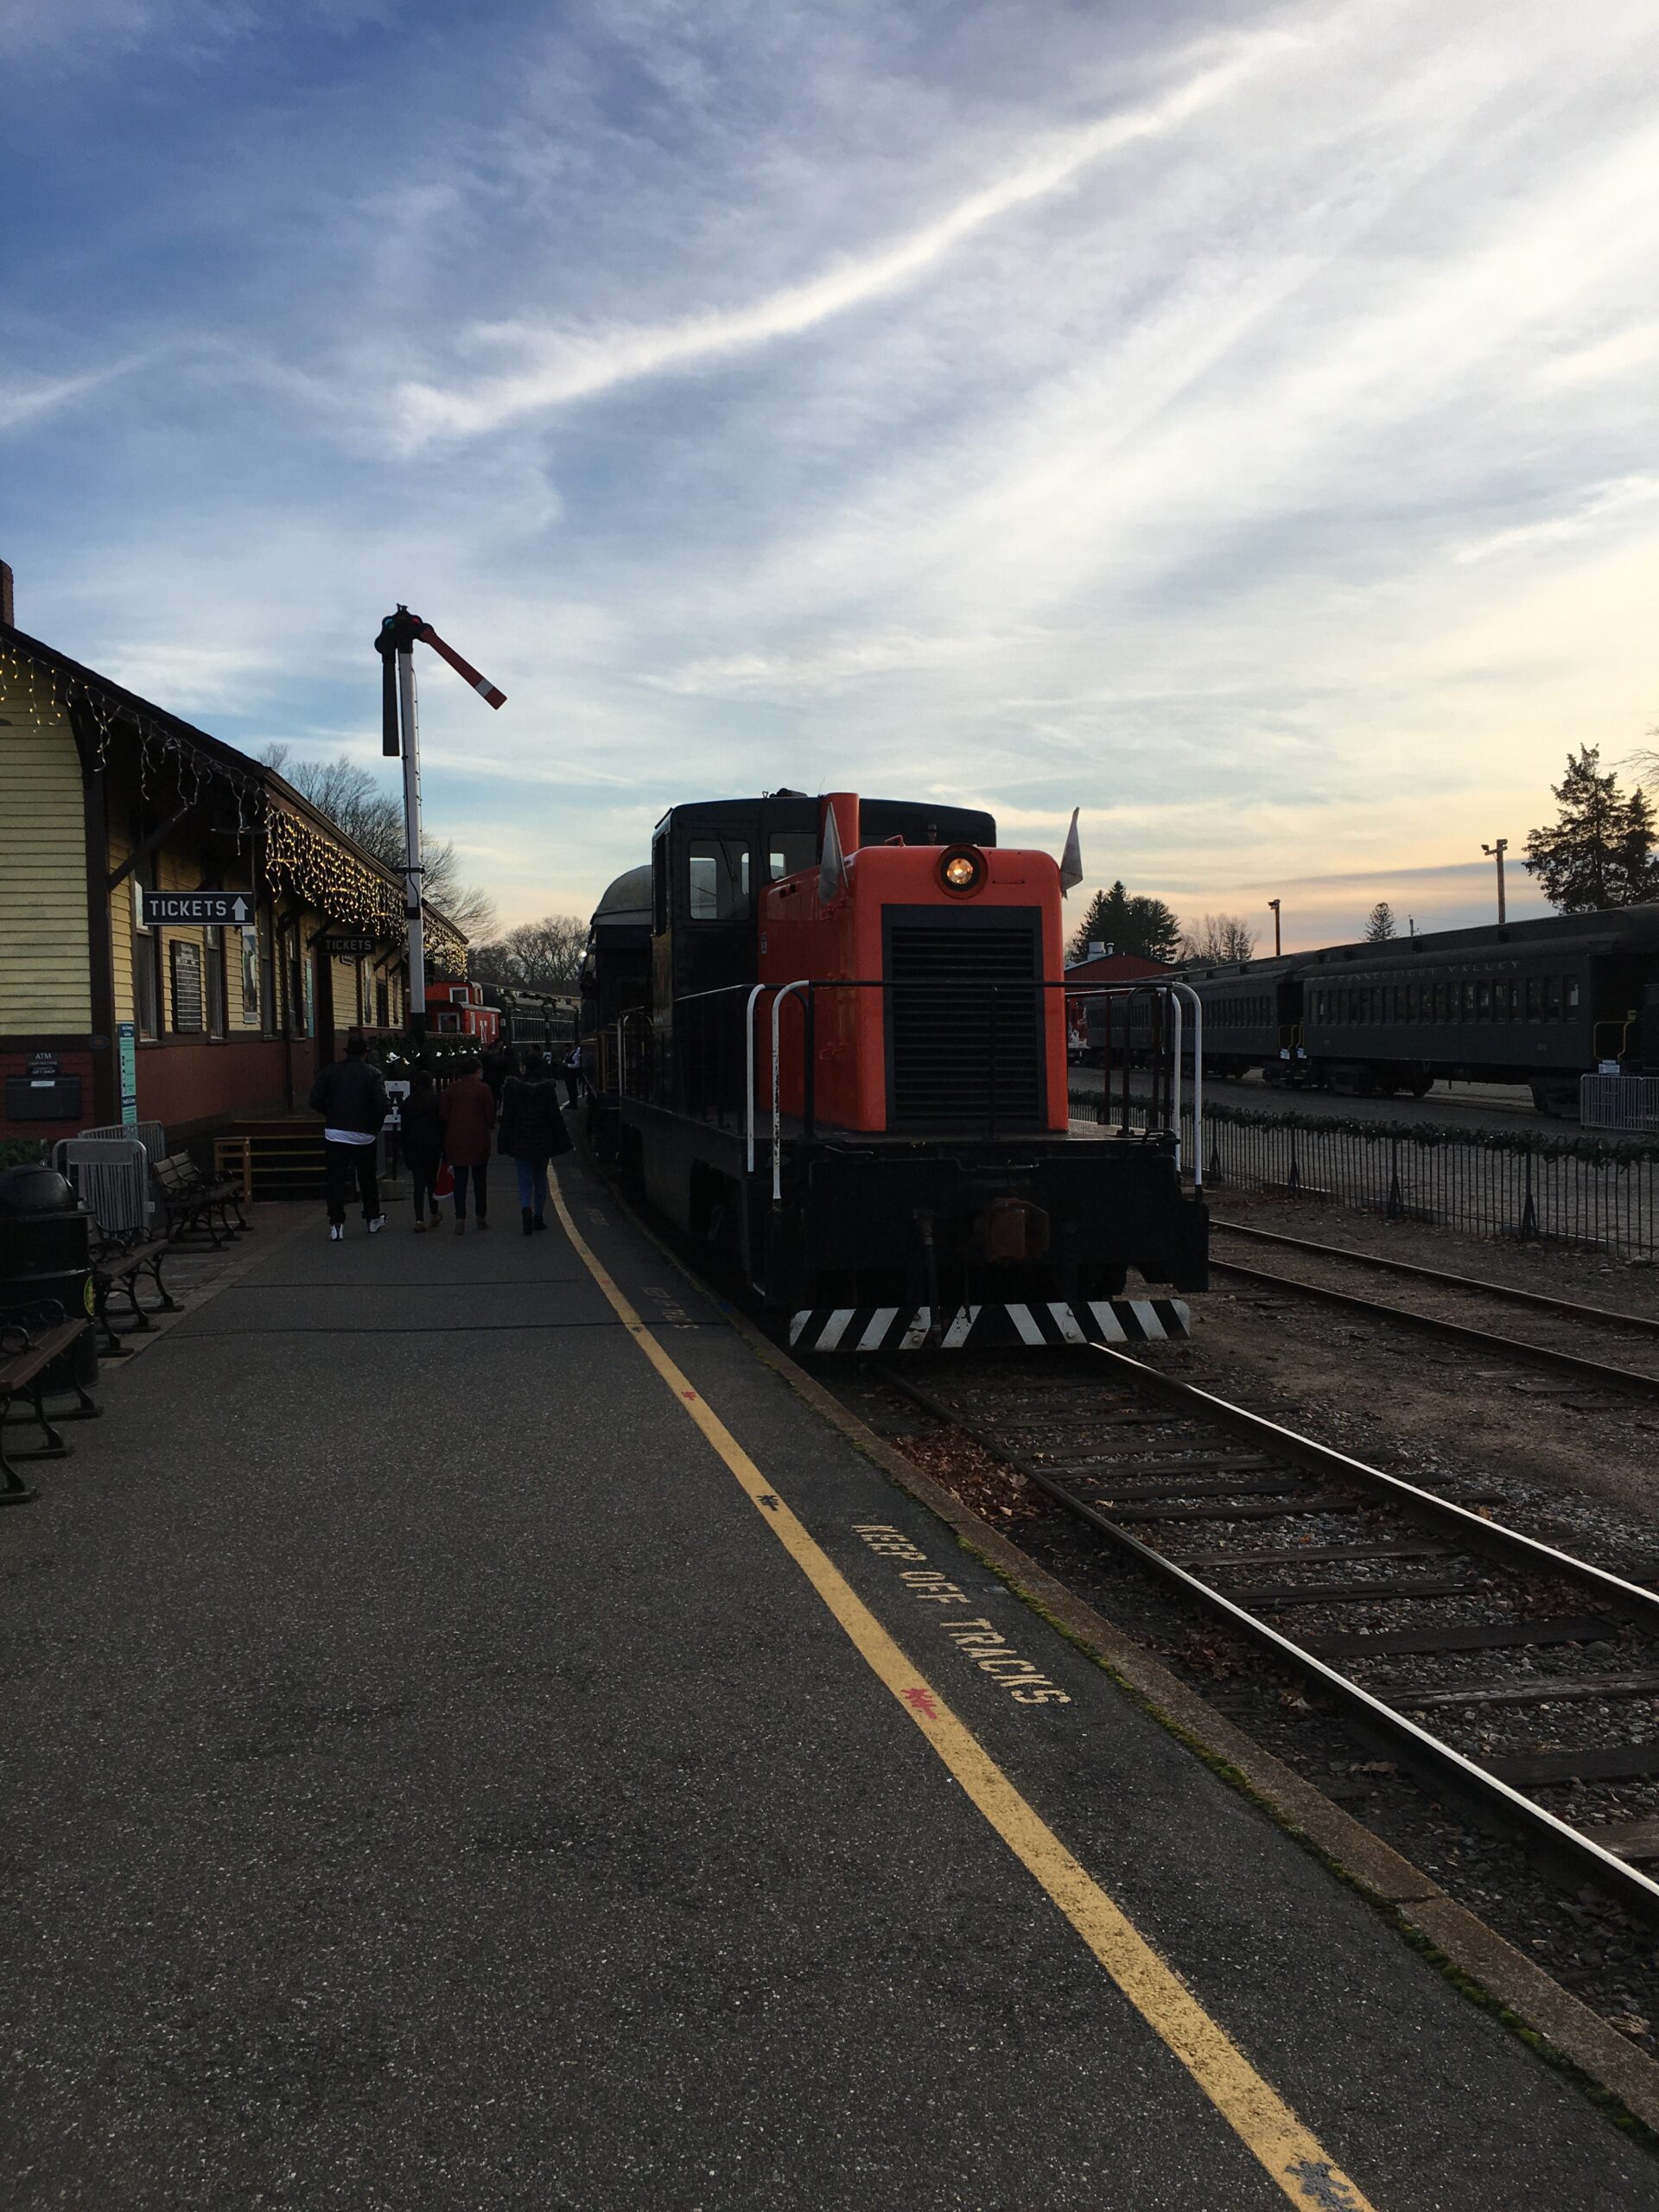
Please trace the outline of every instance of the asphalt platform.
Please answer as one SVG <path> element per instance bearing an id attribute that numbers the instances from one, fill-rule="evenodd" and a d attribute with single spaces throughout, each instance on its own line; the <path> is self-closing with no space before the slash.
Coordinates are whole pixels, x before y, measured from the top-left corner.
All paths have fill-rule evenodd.
<path id="1" fill-rule="evenodd" d="M 526 1240 L 502 1190 L 490 1234 L 412 1236 L 406 1207 L 382 1236 L 329 1245 L 320 1213 L 268 1236 L 255 1263 L 102 1389 L 108 1417 L 75 1431 L 76 1458 L 40 1469 L 41 1502 L 0 1518 L 6 1769 L 0 1912 L 3 2203 L 119 2212 L 345 2206 L 359 2212 L 763 2208 L 1252 2212 L 1285 2205 L 1606 2211 L 1659 2206 L 1659 2166 L 976 1563 L 758 1357 L 575 1162 L 560 1164 L 576 1229 L 651 1335 L 638 1332 L 560 1227 Z M 1114 1979 L 1089 1930 L 1153 1963 Z M 1274 2112 L 1289 2112 L 1315 2147 L 1279 2157 Z M 1172 1987 L 1212 2041 L 1169 2021 Z"/>

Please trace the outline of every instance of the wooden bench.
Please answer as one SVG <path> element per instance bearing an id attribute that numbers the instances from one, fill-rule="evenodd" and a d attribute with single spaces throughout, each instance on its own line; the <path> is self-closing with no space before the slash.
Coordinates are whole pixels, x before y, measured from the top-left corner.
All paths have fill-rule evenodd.
<path id="1" fill-rule="evenodd" d="M 179 1309 L 162 1280 L 161 1265 L 175 1248 L 167 1237 L 142 1240 L 136 1232 L 128 1237 L 107 1236 L 92 1252 L 94 1317 L 105 1337 L 99 1351 L 105 1356 L 124 1357 L 129 1348 L 122 1344 L 109 1315 L 109 1299 L 118 1291 L 126 1300 L 133 1318 L 128 1333 L 151 1332 L 153 1325 L 149 1311 L 139 1303 L 137 1283 L 141 1274 L 148 1273 L 158 1294 L 158 1311 L 174 1312 Z"/>
<path id="2" fill-rule="evenodd" d="M 44 1401 L 48 1393 L 72 1387 L 79 1402 L 74 1418 L 94 1418 L 100 1411 L 80 1382 L 53 1383 L 49 1370 L 92 1327 L 88 1319 L 67 1318 L 62 1306 L 54 1303 L 0 1319 L 0 1507 L 29 1502 L 36 1496 L 12 1465 L 12 1459 L 67 1456 L 71 1449 L 47 1414 Z M 41 1446 L 8 1455 L 4 1445 L 4 1428 L 14 1400 L 27 1398 L 44 1437 Z"/>
<path id="3" fill-rule="evenodd" d="M 251 1226 L 241 1214 L 238 1192 L 232 1183 L 206 1179 L 187 1153 L 163 1159 L 151 1171 L 167 1207 L 169 1240 L 176 1243 L 197 1230 L 207 1235 L 215 1249 Z"/>

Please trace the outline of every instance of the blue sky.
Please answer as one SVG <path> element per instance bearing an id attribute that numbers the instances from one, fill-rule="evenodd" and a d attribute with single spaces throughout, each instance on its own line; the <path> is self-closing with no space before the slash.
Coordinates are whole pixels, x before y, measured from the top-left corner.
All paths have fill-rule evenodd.
<path id="1" fill-rule="evenodd" d="M 626 0 L 451 10 L 383 0 L 5 0 L 0 90 L 0 551 L 16 569 L 20 624 L 232 740 L 378 757 L 373 629 L 397 599 L 425 614 L 511 696 L 494 715 L 431 659 L 422 669 L 428 816 L 512 918 L 588 908 L 669 802 L 789 783 L 990 804 L 1008 842 L 1058 846 L 1077 804 L 1090 883 L 1120 874 L 1191 916 L 1284 902 L 1291 943 L 1351 934 L 1376 896 L 1427 926 L 1490 910 L 1483 840 L 1525 837 L 1571 745 L 1626 755 L 1659 718 L 1653 646 L 1658 563 L 1659 18 L 1650 4 L 1352 0 L 1333 6 Z"/>

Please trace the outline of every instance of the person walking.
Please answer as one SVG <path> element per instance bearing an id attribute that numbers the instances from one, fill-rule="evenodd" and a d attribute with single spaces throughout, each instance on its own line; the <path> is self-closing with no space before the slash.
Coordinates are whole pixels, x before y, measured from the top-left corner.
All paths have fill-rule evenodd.
<path id="1" fill-rule="evenodd" d="M 496 1121 L 496 1101 L 488 1085 L 481 1079 L 476 1058 L 462 1061 L 456 1078 L 443 1090 L 440 1102 L 445 1156 L 454 1174 L 455 1234 L 465 1232 L 469 1176 L 475 1201 L 476 1225 L 481 1232 L 488 1228 L 486 1176 L 492 1131 Z"/>
<path id="2" fill-rule="evenodd" d="M 503 1093 L 498 1144 L 500 1153 L 515 1160 L 524 1233 L 527 1236 L 546 1228 L 547 1171 L 550 1158 L 574 1147 L 560 1111 L 556 1074 L 538 1046 L 522 1052 L 519 1074 L 507 1078 Z"/>
<path id="3" fill-rule="evenodd" d="M 567 1091 L 568 1107 L 574 1109 L 579 1102 L 582 1070 L 582 1049 L 579 1041 L 572 1046 L 563 1060 L 563 1068 Z"/>
<path id="4" fill-rule="evenodd" d="M 480 1071 L 482 1078 L 490 1090 L 499 1109 L 505 1082 L 513 1071 L 512 1057 L 508 1052 L 499 1046 L 493 1046 L 482 1054 Z"/>
<path id="5" fill-rule="evenodd" d="M 416 1233 L 425 1233 L 425 1211 L 429 1201 L 432 1228 L 441 1227 L 442 1214 L 435 1190 L 443 1153 L 443 1127 L 433 1071 L 423 1066 L 413 1071 L 410 1091 L 403 1106 L 401 1116 L 402 1150 L 411 1176 Z"/>
<path id="6" fill-rule="evenodd" d="M 376 1144 L 391 1108 L 382 1074 L 366 1060 L 366 1039 L 356 1031 L 347 1037 L 345 1059 L 327 1064 L 319 1072 L 308 1100 L 311 1109 L 322 1115 L 330 1241 L 344 1241 L 347 1191 L 354 1177 L 369 1234 L 377 1234 L 386 1225 L 380 1205 L 376 1167 Z"/>

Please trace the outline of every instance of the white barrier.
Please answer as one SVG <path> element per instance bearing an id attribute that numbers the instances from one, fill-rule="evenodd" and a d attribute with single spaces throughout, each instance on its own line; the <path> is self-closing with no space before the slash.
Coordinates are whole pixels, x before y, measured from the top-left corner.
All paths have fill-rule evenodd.
<path id="1" fill-rule="evenodd" d="M 1659 1133 L 1659 1078 L 1621 1074 L 1586 1074 L 1580 1077 L 1580 1119 L 1582 1127 L 1641 1134 Z"/>
<path id="2" fill-rule="evenodd" d="M 148 1148 L 138 1137 L 128 1133 L 121 1136 L 86 1135 L 60 1141 L 54 1148 L 54 1165 L 67 1177 L 105 1235 L 149 1234 L 154 1211 Z"/>

